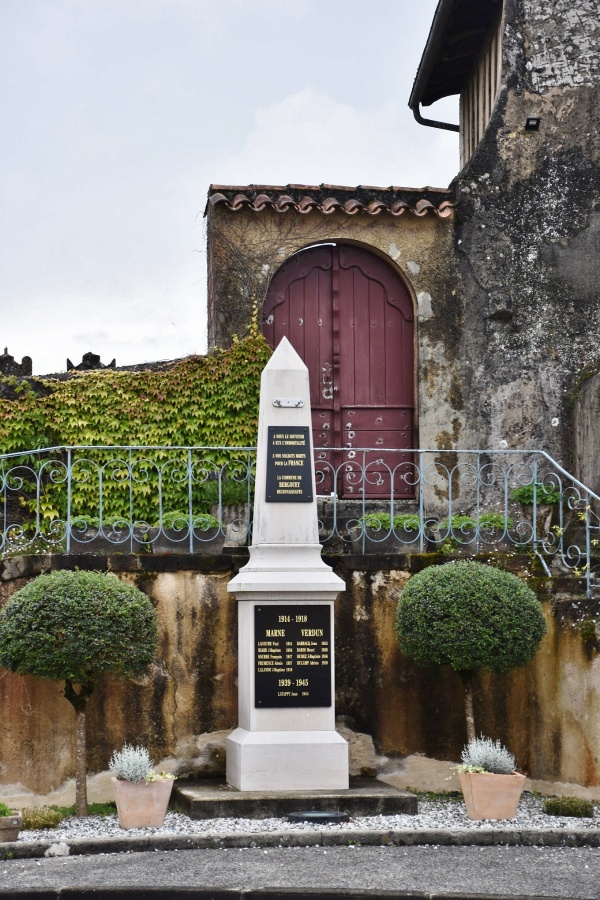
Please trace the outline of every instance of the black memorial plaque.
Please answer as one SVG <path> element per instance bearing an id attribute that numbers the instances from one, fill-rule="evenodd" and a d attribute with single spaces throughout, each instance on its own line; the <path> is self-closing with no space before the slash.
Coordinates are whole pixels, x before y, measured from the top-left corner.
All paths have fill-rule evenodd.
<path id="1" fill-rule="evenodd" d="M 255 606 L 255 707 L 260 708 L 297 707 L 330 707 L 332 702 L 331 681 L 331 630 L 329 605 L 278 605 L 271 603 Z"/>
<path id="2" fill-rule="evenodd" d="M 309 431 L 309 426 L 286 427 L 268 426 L 268 441 L 266 475 L 266 502 L 313 502 L 312 480 L 312 464 Z"/>

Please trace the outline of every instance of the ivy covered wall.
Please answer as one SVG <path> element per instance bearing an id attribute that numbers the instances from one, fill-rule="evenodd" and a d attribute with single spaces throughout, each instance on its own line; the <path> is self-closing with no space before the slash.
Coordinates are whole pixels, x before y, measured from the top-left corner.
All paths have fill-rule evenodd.
<path id="1" fill-rule="evenodd" d="M 0 454 L 64 445 L 118 445 L 253 446 L 256 439 L 260 375 L 272 351 L 256 328 L 251 328 L 246 337 L 233 343 L 229 350 L 218 350 L 208 356 L 190 356 L 161 371 L 145 371 L 103 370 L 73 374 L 67 380 L 2 378 L 3 394 L 10 399 L 0 399 Z"/>

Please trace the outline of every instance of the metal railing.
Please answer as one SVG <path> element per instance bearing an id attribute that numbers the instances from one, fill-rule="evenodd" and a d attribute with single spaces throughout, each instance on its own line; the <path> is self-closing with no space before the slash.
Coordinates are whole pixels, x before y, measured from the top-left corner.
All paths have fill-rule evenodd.
<path id="1" fill-rule="evenodd" d="M 547 575 L 560 570 L 585 578 L 589 596 L 594 582 L 594 556 L 600 557 L 600 498 L 543 451 L 436 450 L 317 448 L 314 452 L 321 542 L 354 553 L 440 551 L 459 555 L 519 550 L 536 555 Z M 2 505 L 0 551 L 3 555 L 37 552 L 219 552 L 223 546 L 245 545 L 250 536 L 256 449 L 245 447 L 70 446 L 49 448 L 0 456 L 0 501 Z"/>
<path id="2" fill-rule="evenodd" d="M 247 542 L 254 476 L 255 449 L 251 448 L 128 446 L 72 446 L 47 448 L 26 453 L 14 453 L 0 457 L 0 497 L 2 504 L 2 530 L 0 534 L 0 549 L 3 553 L 35 550 L 111 552 L 198 552 L 209 545 L 215 553 L 226 539 L 229 544 L 243 544 Z"/>

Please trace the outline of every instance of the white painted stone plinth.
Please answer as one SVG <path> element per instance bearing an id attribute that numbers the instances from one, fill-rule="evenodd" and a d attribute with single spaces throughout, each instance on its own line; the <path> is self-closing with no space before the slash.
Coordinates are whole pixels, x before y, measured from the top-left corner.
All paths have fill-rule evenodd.
<path id="1" fill-rule="evenodd" d="M 285 337 L 262 372 L 254 508 L 253 536 L 249 562 L 228 585 L 228 591 L 235 592 L 238 602 L 238 684 L 239 710 L 238 727 L 226 741 L 227 782 L 241 791 L 294 791 L 344 789 L 349 787 L 349 758 L 347 742 L 335 731 L 335 710 L 333 601 L 346 585 L 322 560 L 319 541 L 315 479 L 311 438 L 306 449 L 311 461 L 312 500 L 297 502 L 266 502 L 268 428 L 306 428 L 311 435 L 311 413 L 308 369 Z M 290 606 L 329 606 L 331 644 L 330 651 L 331 706 L 256 707 L 255 702 L 256 641 L 255 630 L 255 607 L 266 603 Z"/>
<path id="2" fill-rule="evenodd" d="M 348 789 L 348 744 L 336 731 L 264 731 L 254 732 L 238 727 L 227 739 L 227 783 L 241 790 L 254 791 L 294 791 L 340 789 Z"/>

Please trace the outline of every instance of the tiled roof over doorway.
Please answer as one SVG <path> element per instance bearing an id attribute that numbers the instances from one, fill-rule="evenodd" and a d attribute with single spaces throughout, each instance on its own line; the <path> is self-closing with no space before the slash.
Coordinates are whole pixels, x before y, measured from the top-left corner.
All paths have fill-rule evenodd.
<path id="1" fill-rule="evenodd" d="M 388 188 L 359 185 L 354 187 L 323 184 L 315 186 L 307 185 L 289 184 L 285 186 L 253 185 L 242 186 L 220 185 L 210 185 L 205 215 L 210 208 L 223 204 L 231 211 L 249 209 L 254 212 L 270 209 L 283 213 L 292 210 L 298 213 L 305 214 L 315 211 L 330 214 L 340 211 L 349 215 L 366 214 L 372 216 L 389 214 L 396 217 L 406 212 L 419 217 L 430 213 L 441 218 L 447 218 L 453 213 L 454 199 L 451 190 L 428 187 L 417 189 L 393 186 Z"/>

